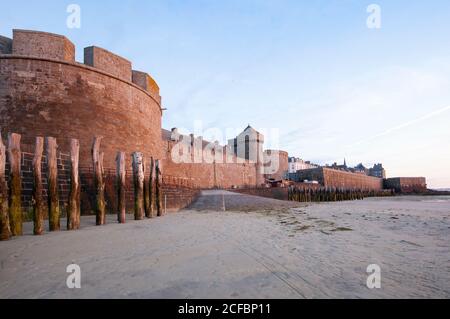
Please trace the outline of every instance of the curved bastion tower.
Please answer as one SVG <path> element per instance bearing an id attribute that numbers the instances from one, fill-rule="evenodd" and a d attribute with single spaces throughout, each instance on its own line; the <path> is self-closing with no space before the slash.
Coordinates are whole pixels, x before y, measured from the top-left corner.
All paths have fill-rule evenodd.
<path id="1" fill-rule="evenodd" d="M 91 147 L 94 136 L 103 136 L 102 147 L 106 167 L 115 167 L 114 161 L 118 150 L 130 153 L 137 151 L 143 152 L 145 156 L 152 156 L 162 158 L 161 122 L 162 112 L 158 85 L 151 76 L 143 72 L 133 70 L 130 62 L 125 59 L 99 47 L 92 46 L 84 49 L 84 63 L 75 62 L 75 46 L 64 36 L 42 32 L 21 30 L 13 30 L 13 39 L 0 36 L 0 127 L 3 138 L 9 132 L 22 134 L 22 143 L 33 145 L 36 136 L 51 136 L 57 138 L 59 147 L 67 150 L 72 137 L 80 140 L 80 166 L 91 166 Z"/>
<path id="2" fill-rule="evenodd" d="M 198 188 L 229 188 L 235 186 L 261 186 L 266 178 L 281 179 L 287 169 L 287 156 L 280 156 L 281 167 L 265 176 L 260 163 L 262 156 L 255 160 L 245 156 L 244 161 L 238 161 L 239 155 L 232 150 L 222 157 L 233 160 L 218 162 L 183 163 L 173 162 L 172 151 L 177 142 L 172 139 L 170 131 L 162 130 L 161 124 L 162 116 L 161 99 L 157 83 L 146 73 L 132 69 L 131 62 L 104 49 L 93 46 L 84 49 L 84 63 L 75 62 L 75 45 L 64 36 L 43 32 L 23 30 L 13 30 L 13 39 L 0 36 L 0 131 L 5 141 L 7 133 L 19 133 L 22 137 L 21 146 L 26 155 L 23 161 L 24 171 L 29 172 L 30 158 L 34 153 L 35 137 L 55 137 L 62 156 L 66 156 L 66 163 L 60 158 L 59 177 L 65 176 L 67 168 L 67 157 L 71 139 L 78 139 L 80 143 L 80 170 L 84 184 L 83 176 L 89 179 L 92 162 L 91 150 L 94 137 L 103 136 L 100 150 L 104 153 L 104 166 L 113 181 L 115 177 L 116 156 L 119 151 L 127 152 L 127 170 L 131 170 L 131 156 L 133 152 L 142 152 L 146 161 L 146 174 L 149 174 L 149 157 L 161 160 L 165 178 L 174 178 L 178 183 L 194 185 Z M 250 125 L 241 135 L 248 135 L 248 142 L 258 150 L 255 154 L 262 153 L 264 140 Z M 208 141 L 202 141 L 202 153 L 207 149 Z M 108 190 L 113 198 L 114 187 Z"/>

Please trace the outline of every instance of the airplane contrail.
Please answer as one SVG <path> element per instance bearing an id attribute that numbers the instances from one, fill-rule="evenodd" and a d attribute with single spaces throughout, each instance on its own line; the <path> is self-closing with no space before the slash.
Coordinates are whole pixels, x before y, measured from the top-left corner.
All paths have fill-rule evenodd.
<path id="1" fill-rule="evenodd" d="M 389 134 L 396 131 L 423 121 L 433 117 L 444 112 L 448 110 L 450 110 L 450 105 L 448 106 L 443 108 L 429 113 L 421 117 L 396 126 L 388 129 L 384 131 L 369 138 L 360 141 L 350 145 L 347 147 L 352 147 L 372 140 Z"/>

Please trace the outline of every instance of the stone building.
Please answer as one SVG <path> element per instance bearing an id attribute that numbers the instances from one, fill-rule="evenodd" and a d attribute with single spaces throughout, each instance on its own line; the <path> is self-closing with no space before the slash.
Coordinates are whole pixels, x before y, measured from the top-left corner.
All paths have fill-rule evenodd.
<path id="1" fill-rule="evenodd" d="M 228 145 L 229 149 L 233 151 L 234 155 L 238 157 L 255 163 L 257 172 L 256 173 L 257 179 L 256 184 L 260 185 L 264 184 L 264 169 L 263 165 L 264 161 L 264 136 L 259 132 L 249 125 L 248 125 L 246 129 L 242 132 L 235 138 L 228 141 Z"/>
<path id="2" fill-rule="evenodd" d="M 371 176 L 372 176 L 385 179 L 386 177 L 386 173 L 385 169 L 384 169 L 382 164 L 379 163 L 374 165 L 373 168 L 369 169 L 368 175 Z"/>
<path id="3" fill-rule="evenodd" d="M 233 151 L 236 156 L 242 158 L 255 162 L 261 162 L 263 158 L 264 140 L 264 136 L 252 127 L 249 124 L 246 129 L 242 132 L 235 138 L 228 141 L 228 145 Z"/>
<path id="4" fill-rule="evenodd" d="M 311 169 L 319 167 L 319 165 L 314 164 L 309 161 L 305 161 L 302 159 L 293 157 L 289 157 L 288 166 L 288 170 L 290 174 L 296 173 L 297 171 L 302 170 Z"/>
<path id="5" fill-rule="evenodd" d="M 353 173 L 357 173 L 361 174 L 370 175 L 368 174 L 369 170 L 361 163 L 357 165 L 353 168 L 349 170 L 353 172 Z"/>

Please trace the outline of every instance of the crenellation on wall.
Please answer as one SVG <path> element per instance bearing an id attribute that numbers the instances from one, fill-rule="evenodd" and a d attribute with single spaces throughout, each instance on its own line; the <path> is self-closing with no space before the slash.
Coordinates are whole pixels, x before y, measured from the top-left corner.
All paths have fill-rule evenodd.
<path id="1" fill-rule="evenodd" d="M 12 54 L 12 46 L 13 40 L 11 39 L 0 35 L 0 54 Z"/>
<path id="2" fill-rule="evenodd" d="M 132 66 L 131 62 L 122 57 L 117 55 L 102 48 L 94 46 L 91 46 L 84 49 L 84 64 L 88 65 L 108 73 L 112 75 L 132 83 Z"/>
<path id="3" fill-rule="evenodd" d="M 64 36 L 45 32 L 13 29 L 12 54 L 15 55 L 51 59 L 75 63 L 75 47 L 73 43 Z"/>
<path id="4" fill-rule="evenodd" d="M 147 73 L 135 70 L 132 70 L 132 82 L 137 85 L 139 86 L 152 95 L 157 101 L 161 102 L 160 90 L 159 87 L 154 79 Z"/>

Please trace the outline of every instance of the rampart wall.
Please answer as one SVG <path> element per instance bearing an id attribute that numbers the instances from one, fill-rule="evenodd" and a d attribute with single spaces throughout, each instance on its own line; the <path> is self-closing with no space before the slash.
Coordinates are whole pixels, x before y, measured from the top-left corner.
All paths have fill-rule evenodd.
<path id="1" fill-rule="evenodd" d="M 389 178 L 384 180 L 384 187 L 390 189 L 394 189 L 398 193 L 422 193 L 427 192 L 427 187 L 426 178 L 422 177 L 403 177 L 399 178 Z"/>
<path id="2" fill-rule="evenodd" d="M 171 149 L 175 143 L 162 137 L 161 120 L 162 116 L 161 99 L 159 87 L 152 77 L 144 72 L 133 70 L 131 62 L 104 49 L 93 46 L 86 48 L 84 52 L 84 63 L 75 62 L 75 46 L 64 36 L 43 32 L 23 30 L 13 30 L 13 40 L 0 36 L 0 131 L 4 137 L 9 133 L 20 133 L 23 145 L 34 145 L 35 136 L 56 137 L 60 151 L 69 149 L 70 139 L 74 138 L 80 140 L 80 168 L 89 170 L 92 166 L 91 146 L 95 136 L 102 136 L 101 152 L 104 152 L 104 166 L 106 171 L 115 171 L 115 161 L 117 152 L 124 151 L 129 159 L 134 151 L 142 152 L 147 160 L 151 157 L 162 160 L 164 173 L 190 183 L 199 188 L 229 188 L 233 186 L 256 186 L 262 180 L 257 165 L 249 161 L 240 162 L 234 161 L 191 163 L 175 163 L 171 157 Z"/>
<path id="3" fill-rule="evenodd" d="M 326 168 L 317 168 L 306 170 L 298 171 L 296 175 L 297 177 L 297 181 L 302 181 L 306 180 L 313 181 L 318 181 L 322 185 L 326 187 L 347 188 L 360 189 L 379 190 L 383 189 L 383 179 L 378 178 L 365 175 L 352 173 L 343 171 Z"/>
<path id="4" fill-rule="evenodd" d="M 224 152 L 221 160 L 209 162 L 203 158 L 201 162 L 194 162 L 194 149 L 191 149 L 191 163 L 181 163 L 173 161 L 172 153 L 173 149 L 178 141 L 164 140 L 165 154 L 163 162 L 163 167 L 165 173 L 188 181 L 197 187 L 205 189 L 222 188 L 230 188 L 234 186 L 256 186 L 256 164 L 249 161 L 239 160 L 233 155 L 230 160 L 226 158 L 226 153 Z M 202 147 L 204 152 L 207 149 Z"/>
<path id="5" fill-rule="evenodd" d="M 336 187 L 353 188 L 362 189 L 379 190 L 383 189 L 383 179 L 364 175 L 324 168 L 323 167 L 324 182 L 324 186 L 329 187 Z"/>
<path id="6" fill-rule="evenodd" d="M 265 174 L 265 178 L 270 179 L 281 180 L 287 178 L 285 176 L 289 169 L 289 165 L 288 160 L 289 157 L 287 152 L 279 150 L 267 150 L 264 152 Z"/>

